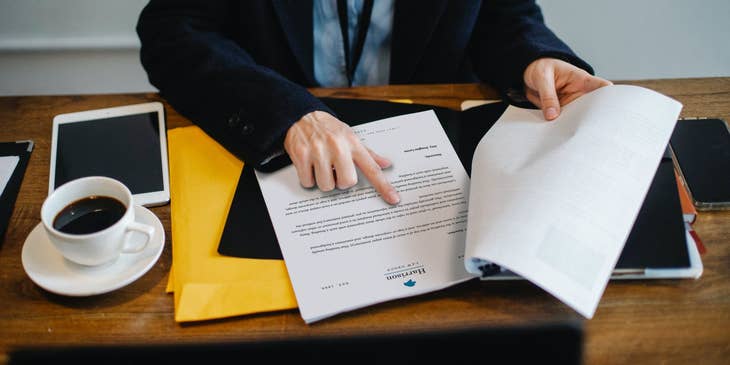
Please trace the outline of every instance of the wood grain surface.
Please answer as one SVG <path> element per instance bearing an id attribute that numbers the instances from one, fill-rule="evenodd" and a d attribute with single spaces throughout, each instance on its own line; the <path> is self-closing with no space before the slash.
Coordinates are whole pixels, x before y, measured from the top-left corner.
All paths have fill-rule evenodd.
<path id="1" fill-rule="evenodd" d="M 107 95 L 29 96 L 0 98 L 0 141 L 33 139 L 35 146 L 6 235 L 0 249 L 0 361 L 14 349 L 42 346 L 176 344 L 246 342 L 270 339 L 414 332 L 433 330 L 541 323 L 568 320 L 581 322 L 586 330 L 584 360 L 586 364 L 633 363 L 721 364 L 730 362 L 730 212 L 701 212 L 694 226 L 709 251 L 703 256 L 704 274 L 697 280 L 612 281 L 608 286 L 593 319 L 585 320 L 555 298 L 528 282 L 481 282 L 474 280 L 437 292 L 376 305 L 344 314 L 310 325 L 304 323 L 296 310 L 258 314 L 190 324 L 177 324 L 173 318 L 173 297 L 164 292 L 171 261 L 170 205 L 151 209 L 163 222 L 167 239 L 162 256 L 150 271 L 134 283 L 111 293 L 92 297 L 74 298 L 51 294 L 35 285 L 22 269 L 21 251 L 25 238 L 38 223 L 41 205 L 47 194 L 52 119 L 56 114 L 161 100 L 158 94 Z M 494 90 L 482 85 L 464 84 L 460 85 L 435 85 L 364 87 L 345 89 L 312 89 L 315 95 L 322 96 L 386 100 L 411 98 L 414 102 L 456 108 L 466 99 L 498 98 Z M 730 120 L 730 78 L 616 81 L 644 86 L 673 97 L 683 103 L 682 117 L 706 116 Z M 166 104 L 168 129 L 191 124 Z"/>

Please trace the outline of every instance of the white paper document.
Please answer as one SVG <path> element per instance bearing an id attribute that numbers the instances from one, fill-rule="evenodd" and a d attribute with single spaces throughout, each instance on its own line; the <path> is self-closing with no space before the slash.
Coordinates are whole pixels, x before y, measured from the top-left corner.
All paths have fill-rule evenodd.
<path id="1" fill-rule="evenodd" d="M 269 173 L 256 172 L 296 296 L 301 316 L 309 323 L 343 312 L 385 301 L 434 291 L 475 277 L 464 270 L 464 249 L 469 182 L 466 172 L 433 111 L 427 111 L 381 120 L 352 128 L 366 146 L 391 160 L 394 164 L 383 172 L 400 193 L 401 202 L 393 207 L 384 202 L 366 179 L 360 174 L 357 186 L 344 190 L 336 190 L 325 193 L 315 189 L 302 189 L 293 166 Z"/>
<path id="2" fill-rule="evenodd" d="M 400 193 L 401 201 L 397 206 L 387 205 L 361 175 L 355 188 L 327 192 L 301 188 L 293 165 L 273 173 L 256 172 L 302 315 L 307 324 L 339 313 L 385 301 L 434 291 L 484 274 L 496 265 L 533 282 L 588 318 L 593 316 L 647 193 L 680 112 L 681 103 L 650 90 L 632 86 L 607 86 L 592 92 L 563 107 L 560 117 L 551 123 L 544 120 L 541 111 L 510 106 L 479 143 L 473 157 L 471 182 L 433 111 L 410 114 L 365 124 L 352 128 L 365 145 L 392 160 L 393 166 L 383 172 Z"/>
<path id="3" fill-rule="evenodd" d="M 0 159 L 0 196 L 3 193 L 19 161 L 19 156 L 2 156 Z"/>
<path id="4" fill-rule="evenodd" d="M 495 263 L 535 283 L 586 317 L 592 317 L 640 209 L 681 110 L 681 103 L 660 94 L 640 87 L 616 85 L 601 88 L 576 100 L 563 108 L 560 117 L 552 122 L 546 122 L 540 111 L 509 107 L 479 143 L 472 162 L 472 188 L 469 200 L 468 227 L 464 262 L 471 273 L 480 274 L 478 267 L 486 262 Z"/>

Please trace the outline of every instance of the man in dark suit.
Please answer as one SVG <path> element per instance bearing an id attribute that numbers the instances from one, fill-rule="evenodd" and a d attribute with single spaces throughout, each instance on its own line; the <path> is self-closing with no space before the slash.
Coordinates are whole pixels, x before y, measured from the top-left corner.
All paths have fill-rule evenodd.
<path id="1" fill-rule="evenodd" d="M 151 0 L 142 12 L 137 27 L 142 44 L 141 59 L 151 82 L 176 110 L 193 121 L 230 151 L 259 170 L 270 171 L 291 161 L 296 167 L 301 184 L 305 187 L 317 186 L 324 191 L 353 186 L 357 181 L 357 167 L 387 202 L 394 204 L 399 201 L 398 194 L 381 173 L 391 162 L 363 146 L 347 125 L 338 119 L 330 109 L 307 91 L 305 87 L 332 86 L 340 80 L 347 80 L 347 86 L 376 82 L 396 84 L 486 82 L 499 90 L 505 99 L 519 105 L 532 103 L 542 109 L 547 120 L 555 119 L 564 105 L 583 94 L 611 82 L 594 76 L 591 67 L 577 56 L 545 26 L 540 10 L 533 0 L 456 1 L 440 0 L 274 0 L 225 1 L 221 0 Z M 327 56 L 335 54 L 344 62 L 328 62 Z M 361 56 L 370 66 L 357 63 Z"/>

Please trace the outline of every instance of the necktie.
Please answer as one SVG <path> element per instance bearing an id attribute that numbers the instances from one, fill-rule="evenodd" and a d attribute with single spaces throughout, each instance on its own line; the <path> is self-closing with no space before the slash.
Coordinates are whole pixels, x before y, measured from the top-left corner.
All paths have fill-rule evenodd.
<path id="1" fill-rule="evenodd" d="M 354 47 L 351 53 L 349 42 L 347 7 L 347 0 L 337 0 L 337 6 L 339 19 L 343 42 L 346 67 L 346 74 L 348 81 L 348 85 L 352 86 L 355 71 L 361 57 L 368 28 L 370 23 L 373 5 L 373 0 L 364 0 L 363 7 L 358 20 Z"/>

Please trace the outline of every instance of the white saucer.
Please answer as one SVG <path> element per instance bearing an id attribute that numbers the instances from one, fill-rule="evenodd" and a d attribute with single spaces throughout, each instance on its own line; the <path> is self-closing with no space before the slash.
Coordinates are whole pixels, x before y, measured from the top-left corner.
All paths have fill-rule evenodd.
<path id="1" fill-rule="evenodd" d="M 138 205 L 135 209 L 135 217 L 138 222 L 151 225 L 156 228 L 152 238 L 142 252 L 133 254 L 122 254 L 114 262 L 93 267 L 80 265 L 65 259 L 50 241 L 41 223 L 36 226 L 27 237 L 22 250 L 22 263 L 25 271 L 32 281 L 47 291 L 58 294 L 70 296 L 88 296 L 106 293 L 118 289 L 131 283 L 143 275 L 156 263 L 164 248 L 165 236 L 164 228 L 161 222 L 151 211 Z M 145 240 L 144 235 L 133 233 L 132 239 Z"/>

